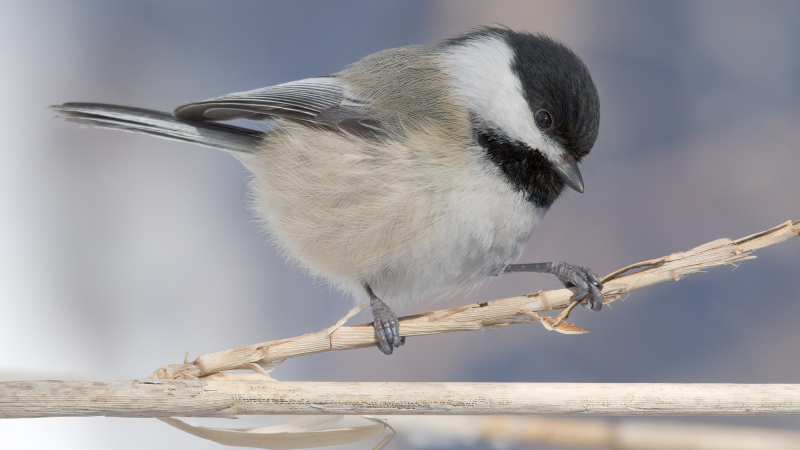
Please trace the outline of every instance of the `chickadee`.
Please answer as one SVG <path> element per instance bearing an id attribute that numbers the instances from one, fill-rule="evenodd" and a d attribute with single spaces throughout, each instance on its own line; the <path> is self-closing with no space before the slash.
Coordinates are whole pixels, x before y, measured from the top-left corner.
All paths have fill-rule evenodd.
<path id="1" fill-rule="evenodd" d="M 563 263 L 513 264 L 536 227 L 566 186 L 582 193 L 585 187 L 577 164 L 590 152 L 599 131 L 599 98 L 587 68 L 573 51 L 548 36 L 499 28 L 483 28 L 437 45 L 408 46 L 374 53 L 334 75 L 306 79 L 183 105 L 171 114 L 116 105 L 69 103 L 51 107 L 67 120 L 86 125 L 147 134 L 227 150 L 240 160 L 253 174 L 254 209 L 285 255 L 358 299 L 370 300 L 379 349 L 387 355 L 403 344 L 397 317 L 388 304 L 438 297 L 475 285 L 490 277 L 513 272 L 553 273 L 566 286 L 578 289 L 573 298 L 596 312 L 602 307 L 601 280 L 589 269 Z M 217 123 L 237 118 L 265 122 L 270 128 L 265 132 Z"/>

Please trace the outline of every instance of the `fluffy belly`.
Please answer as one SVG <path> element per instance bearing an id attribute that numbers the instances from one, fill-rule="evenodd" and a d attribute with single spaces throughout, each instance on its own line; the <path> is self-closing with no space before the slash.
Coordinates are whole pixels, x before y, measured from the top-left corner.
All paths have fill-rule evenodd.
<path id="1" fill-rule="evenodd" d="M 387 304 L 396 304 L 445 295 L 481 281 L 517 258 L 543 213 L 516 193 L 486 161 L 480 148 L 453 147 L 452 139 L 438 142 L 429 135 L 418 142 L 408 141 L 387 146 L 367 142 L 346 136 L 295 125 L 284 125 L 269 137 L 256 157 L 245 163 L 253 173 L 254 208 L 282 252 L 314 273 L 328 278 L 333 284 L 353 294 L 359 302 L 365 298 L 362 286 L 366 282 Z"/>

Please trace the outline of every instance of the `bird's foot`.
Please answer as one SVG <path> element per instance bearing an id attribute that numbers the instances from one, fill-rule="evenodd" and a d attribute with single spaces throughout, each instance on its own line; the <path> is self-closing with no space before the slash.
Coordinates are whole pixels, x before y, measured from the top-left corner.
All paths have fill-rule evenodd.
<path id="1" fill-rule="evenodd" d="M 601 292 L 603 285 L 596 273 L 587 268 L 560 262 L 553 265 L 550 270 L 568 289 L 574 287 L 578 290 L 570 299 L 577 302 L 594 311 L 600 311 L 603 304 L 603 296 Z"/>
<path id="2" fill-rule="evenodd" d="M 377 346 L 384 354 L 389 355 L 393 353 L 394 347 L 401 347 L 405 342 L 405 337 L 401 337 L 399 333 L 399 322 L 397 316 L 390 308 L 373 293 L 367 285 L 366 289 L 370 297 L 370 304 L 374 320 L 373 323 L 378 341 Z"/>

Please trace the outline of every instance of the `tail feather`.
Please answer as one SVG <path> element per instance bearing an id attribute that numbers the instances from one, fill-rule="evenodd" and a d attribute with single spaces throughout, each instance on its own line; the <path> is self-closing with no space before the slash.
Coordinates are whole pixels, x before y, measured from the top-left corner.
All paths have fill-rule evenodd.
<path id="1" fill-rule="evenodd" d="M 265 132 L 223 124 L 185 121 L 178 120 L 168 113 L 124 106 L 90 103 L 67 103 L 48 107 L 57 112 L 58 116 L 68 121 L 93 127 L 111 129 L 139 133 L 240 153 L 251 154 L 264 136 Z"/>

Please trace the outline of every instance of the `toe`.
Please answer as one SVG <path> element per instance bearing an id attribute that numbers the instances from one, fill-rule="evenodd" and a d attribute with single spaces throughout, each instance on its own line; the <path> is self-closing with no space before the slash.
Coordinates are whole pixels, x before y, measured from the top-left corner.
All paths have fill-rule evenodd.
<path id="1" fill-rule="evenodd" d="M 378 343 L 376 344 L 378 348 L 379 348 L 381 352 L 387 355 L 391 355 L 393 352 L 393 346 L 391 342 L 384 337 L 380 338 Z"/>
<path id="2" fill-rule="evenodd" d="M 587 306 L 593 311 L 601 311 L 603 304 L 603 296 L 599 289 L 593 284 L 589 284 L 589 289 L 590 293 L 587 297 Z"/>
<path id="3" fill-rule="evenodd" d="M 404 338 L 401 337 L 399 333 L 399 323 L 397 319 L 395 318 L 392 322 L 393 344 L 396 347 L 402 346 L 404 342 Z"/>
<path id="4" fill-rule="evenodd" d="M 601 290 L 603 286 L 597 274 L 588 268 L 570 265 L 566 263 L 558 263 L 557 268 L 555 273 L 566 287 L 575 287 L 576 291 L 570 300 L 584 302 L 583 305 L 594 311 L 599 311 L 602 307 L 602 302 L 603 298 Z"/>
<path id="5" fill-rule="evenodd" d="M 378 342 L 376 345 L 383 353 L 389 355 L 393 353 L 393 347 L 391 341 L 387 337 L 386 333 L 386 329 L 381 321 L 377 320 L 374 322 L 374 326 L 378 340 Z"/>
<path id="6" fill-rule="evenodd" d="M 590 269 L 585 267 L 581 267 L 582 271 L 587 275 L 588 281 L 596 286 L 600 289 L 603 289 L 603 284 L 600 279 L 600 278 L 595 272 Z"/>
<path id="7" fill-rule="evenodd" d="M 371 288 L 366 291 L 371 296 L 370 303 L 374 320 L 373 324 L 375 329 L 377 343 L 382 352 L 388 355 L 393 352 L 394 347 L 403 346 L 404 340 L 399 334 L 399 322 L 395 313 L 384 303 L 372 293 Z"/>
<path id="8" fill-rule="evenodd" d="M 568 283 L 577 288 L 577 292 L 570 299 L 576 301 L 584 300 L 590 292 L 589 288 L 591 285 L 588 281 L 586 275 L 580 271 L 574 270 L 569 274 Z"/>
<path id="9" fill-rule="evenodd" d="M 398 337 L 395 333 L 395 324 L 391 316 L 385 315 L 381 318 L 382 325 L 385 335 L 387 342 L 393 345 L 396 345 L 395 342 L 398 341 Z"/>
<path id="10" fill-rule="evenodd" d="M 588 290 L 584 290 L 579 288 L 578 292 L 577 292 L 571 297 L 570 298 L 571 301 L 582 301 L 589 295 L 589 291 Z"/>
<path id="11" fill-rule="evenodd" d="M 376 345 L 380 351 L 386 355 L 390 355 L 393 353 L 393 349 L 392 344 L 384 340 L 380 342 L 376 344 Z"/>
<path id="12" fill-rule="evenodd" d="M 579 268 L 575 267 L 570 270 L 567 277 L 569 282 L 581 290 L 588 290 L 588 285 L 591 284 L 589 280 L 587 275 Z"/>

